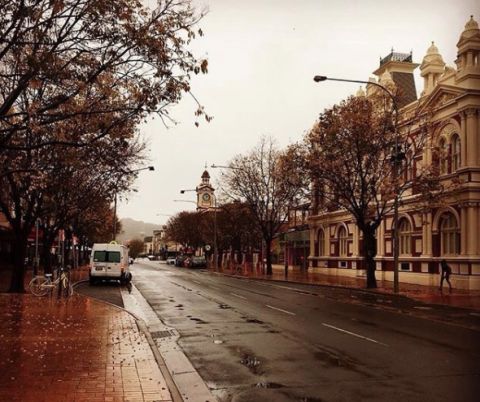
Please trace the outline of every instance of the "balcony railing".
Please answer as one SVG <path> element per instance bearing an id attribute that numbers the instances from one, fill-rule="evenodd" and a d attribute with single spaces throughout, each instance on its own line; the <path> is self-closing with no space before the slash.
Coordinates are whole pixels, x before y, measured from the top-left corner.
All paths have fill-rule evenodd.
<path id="1" fill-rule="evenodd" d="M 412 53 L 403 53 L 391 52 L 391 53 L 382 59 L 380 61 L 380 66 L 390 61 L 403 62 L 412 62 Z"/>

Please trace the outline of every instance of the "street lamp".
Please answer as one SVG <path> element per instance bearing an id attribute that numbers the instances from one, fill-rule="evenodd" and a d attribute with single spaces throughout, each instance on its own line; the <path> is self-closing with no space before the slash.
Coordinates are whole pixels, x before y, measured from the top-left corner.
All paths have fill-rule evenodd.
<path id="1" fill-rule="evenodd" d="M 393 225 L 393 255 L 394 259 L 393 263 L 394 265 L 393 269 L 394 273 L 394 292 L 398 294 L 399 288 L 399 272 L 398 268 L 399 264 L 399 250 L 398 227 L 398 215 L 399 191 L 397 179 L 398 173 L 398 164 L 401 154 L 399 151 L 399 138 L 397 129 L 398 113 L 398 106 L 394 95 L 384 86 L 376 82 L 360 80 L 344 79 L 327 77 L 327 76 L 316 75 L 313 79 L 316 83 L 328 80 L 333 81 L 347 82 L 373 85 L 383 90 L 390 97 L 395 115 L 394 123 L 393 127 L 394 131 L 395 147 L 394 154 L 392 155 L 393 163 L 393 177 L 395 189 Z"/>
<path id="2" fill-rule="evenodd" d="M 186 200 L 176 199 L 172 201 L 177 202 L 181 202 L 192 203 L 196 205 L 197 205 L 197 202 L 190 200 Z"/>
<path id="3" fill-rule="evenodd" d="M 113 223 L 112 234 L 112 240 L 115 241 L 116 239 L 116 219 L 117 199 L 117 188 L 115 188 L 114 201 Z M 147 166 L 149 167 L 145 167 L 132 170 L 124 172 L 122 173 L 129 174 L 130 174 L 145 170 L 153 171 L 155 170 L 154 166 Z"/>

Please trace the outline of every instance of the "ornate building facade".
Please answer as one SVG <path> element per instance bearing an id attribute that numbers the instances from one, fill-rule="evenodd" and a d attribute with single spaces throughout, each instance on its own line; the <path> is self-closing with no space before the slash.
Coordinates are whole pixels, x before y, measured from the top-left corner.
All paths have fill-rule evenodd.
<path id="1" fill-rule="evenodd" d="M 439 286 L 439 262 L 445 258 L 453 270 L 452 283 L 455 288 L 480 289 L 480 30 L 477 22 L 471 17 L 460 36 L 457 46 L 456 68 L 446 66 L 434 42 L 429 48 L 420 66 L 412 62 L 411 54 L 392 53 L 380 61 L 380 66 L 374 73 L 383 86 L 389 81 L 402 88 L 403 95 L 399 101 L 399 132 L 414 128 L 419 129 L 420 123 L 415 121 L 419 115 L 418 111 L 428 111 L 430 120 L 427 142 L 414 166 L 438 164 L 441 182 L 448 187 L 448 183 L 457 182 L 456 190 L 445 197 L 442 205 L 420 205 L 412 189 L 403 193 L 400 202 L 398 227 L 399 241 L 399 277 L 401 282 Z M 323 213 L 314 211 L 309 220 L 310 230 L 310 266 L 313 270 L 333 275 L 352 276 L 365 276 L 361 252 L 362 237 L 351 216 L 342 211 Z M 376 279 L 393 280 L 393 215 L 385 217 L 377 232 Z M 424 82 L 423 90 L 417 100 L 413 72 L 419 66 Z M 434 149 L 442 150 L 441 157 L 437 159 Z M 374 89 L 369 86 L 366 95 Z"/>

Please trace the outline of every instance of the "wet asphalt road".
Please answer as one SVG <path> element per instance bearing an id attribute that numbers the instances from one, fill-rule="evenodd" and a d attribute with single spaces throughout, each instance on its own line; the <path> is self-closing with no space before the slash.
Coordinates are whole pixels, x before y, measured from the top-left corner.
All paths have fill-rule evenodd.
<path id="1" fill-rule="evenodd" d="M 135 284 L 165 323 L 177 329 L 181 334 L 180 345 L 220 401 L 273 401 L 277 402 L 288 401 L 477 401 L 480 390 L 480 356 L 479 331 L 412 316 L 387 299 L 377 298 L 373 303 L 347 291 L 331 288 L 231 278 L 202 271 L 177 268 L 158 262 L 139 262 L 132 266 Z"/>

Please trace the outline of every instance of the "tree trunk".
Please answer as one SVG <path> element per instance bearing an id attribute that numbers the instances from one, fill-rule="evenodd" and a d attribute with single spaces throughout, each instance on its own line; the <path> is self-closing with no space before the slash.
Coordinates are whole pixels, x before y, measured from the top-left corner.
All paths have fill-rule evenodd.
<path id="1" fill-rule="evenodd" d="M 273 271 L 272 270 L 272 258 L 271 245 L 272 241 L 273 240 L 269 239 L 265 241 L 265 245 L 266 263 L 266 274 L 268 275 L 272 275 Z"/>
<path id="2" fill-rule="evenodd" d="M 376 248 L 376 243 L 375 230 L 369 226 L 362 230 L 364 243 L 363 244 L 363 253 L 365 265 L 367 276 L 367 281 L 366 288 L 377 288 L 375 273 L 376 268 L 375 264 Z"/>
<path id="3" fill-rule="evenodd" d="M 53 263 L 52 258 L 51 249 L 53 245 L 55 234 L 46 233 L 46 231 L 44 232 L 43 245 L 43 250 L 42 250 L 44 265 L 44 273 L 52 273 L 52 265 Z"/>
<path id="4" fill-rule="evenodd" d="M 14 253 L 14 263 L 9 291 L 11 293 L 24 293 L 25 291 L 24 287 L 25 269 L 25 260 L 27 249 L 27 245 L 28 241 L 26 236 L 19 236 L 15 236 L 13 251 Z"/>

